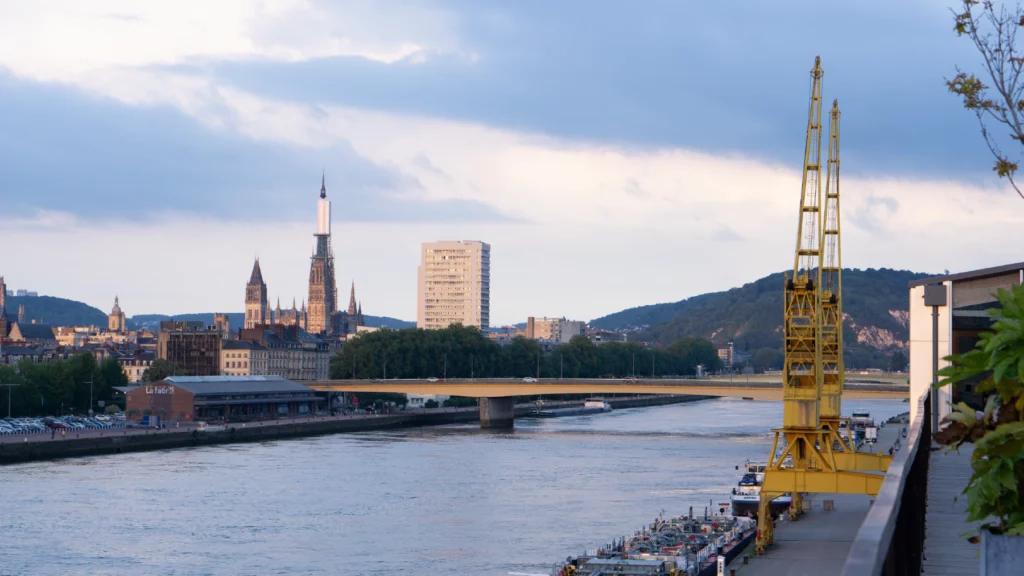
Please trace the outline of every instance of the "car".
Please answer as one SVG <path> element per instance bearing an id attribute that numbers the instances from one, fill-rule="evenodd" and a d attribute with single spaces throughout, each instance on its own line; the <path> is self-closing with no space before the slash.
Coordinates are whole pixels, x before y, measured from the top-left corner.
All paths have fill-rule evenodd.
<path id="1" fill-rule="evenodd" d="M 522 382 L 527 383 L 535 383 L 539 381 L 535 378 L 531 377 L 525 377 L 527 378 L 523 378 Z"/>
<path id="2" fill-rule="evenodd" d="M 440 381 L 439 380 L 439 379 L 435 377 L 429 377 L 428 379 L 427 377 L 427 382 L 435 383 Z"/>
<path id="3" fill-rule="evenodd" d="M 623 382 L 626 383 L 632 384 L 636 384 L 638 380 L 634 377 L 624 378 Z"/>

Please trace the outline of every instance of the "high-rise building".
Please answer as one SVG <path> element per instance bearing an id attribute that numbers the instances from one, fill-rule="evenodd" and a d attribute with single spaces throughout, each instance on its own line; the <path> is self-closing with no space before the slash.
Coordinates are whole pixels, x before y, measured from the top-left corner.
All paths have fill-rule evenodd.
<path id="1" fill-rule="evenodd" d="M 267 287 L 263 279 L 258 258 L 255 261 L 251 276 L 246 286 L 245 315 L 244 328 L 251 328 L 257 325 L 269 323 L 269 309 Z"/>
<path id="2" fill-rule="evenodd" d="M 337 290 L 335 277 L 334 258 L 331 246 L 331 204 L 326 195 L 325 179 L 323 179 L 317 207 L 317 231 L 314 235 L 316 242 L 315 252 L 311 259 L 309 279 L 308 313 L 307 330 L 314 334 L 323 334 L 333 331 L 333 317 L 337 309 Z"/>
<path id="3" fill-rule="evenodd" d="M 119 298 L 115 295 L 115 302 L 111 312 L 108 316 L 108 330 L 112 332 L 126 332 L 126 317 L 119 305 Z"/>
<path id="4" fill-rule="evenodd" d="M 205 329 L 201 322 L 179 321 L 164 321 L 158 334 L 157 351 L 158 358 L 168 360 L 177 365 L 182 375 L 203 376 L 218 375 L 220 370 L 220 354 L 222 339 L 220 332 L 214 329 Z"/>
<path id="5" fill-rule="evenodd" d="M 489 300 L 490 244 L 478 241 L 441 241 L 430 243 L 424 243 L 421 248 L 421 264 L 418 270 L 418 302 L 417 327 L 427 329 L 439 329 L 457 323 L 467 326 L 475 326 L 486 332 L 489 326 Z"/>

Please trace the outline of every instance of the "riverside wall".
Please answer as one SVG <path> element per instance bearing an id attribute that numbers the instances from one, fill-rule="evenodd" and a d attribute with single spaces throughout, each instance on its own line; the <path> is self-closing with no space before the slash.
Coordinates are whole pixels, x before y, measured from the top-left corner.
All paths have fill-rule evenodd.
<path id="1" fill-rule="evenodd" d="M 273 440 L 330 434 L 464 423 L 479 421 L 479 410 L 474 407 L 461 409 L 443 409 L 375 416 L 314 418 L 282 422 L 232 424 L 223 429 L 200 431 L 194 428 L 172 428 L 155 430 L 121 429 L 109 429 L 102 432 L 102 436 L 56 439 L 34 438 L 30 441 L 21 441 L 19 436 L 0 436 L 0 465 L 31 461 L 224 444 Z M 643 397 L 606 399 L 616 409 L 656 406 L 696 401 L 711 398 L 706 396 L 649 396 Z M 536 409 L 534 404 L 520 404 L 515 406 L 515 416 L 523 416 Z M 546 407 L 561 407 L 580 406 L 581 402 L 551 402 Z"/>

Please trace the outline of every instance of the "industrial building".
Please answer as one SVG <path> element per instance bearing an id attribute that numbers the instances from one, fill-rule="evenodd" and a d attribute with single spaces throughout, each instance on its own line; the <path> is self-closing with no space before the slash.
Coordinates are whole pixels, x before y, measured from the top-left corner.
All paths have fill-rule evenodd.
<path id="1" fill-rule="evenodd" d="M 910 368 L 911 400 L 916 399 L 932 384 L 934 349 L 937 343 L 939 370 L 949 364 L 942 359 L 949 355 L 963 353 L 973 348 L 982 332 L 990 329 L 990 320 L 986 310 L 1000 307 L 995 294 L 999 288 L 1009 289 L 1024 282 L 1024 262 L 966 272 L 933 277 L 911 282 L 909 287 L 910 335 Z M 950 412 L 949 403 L 963 402 L 982 410 L 984 403 L 974 390 L 976 382 L 967 382 L 950 391 L 946 386 L 933 395 L 939 420 Z M 912 419 L 916 412 L 916 404 L 912 401 L 910 405 Z"/>
<path id="2" fill-rule="evenodd" d="M 325 399 L 317 397 L 315 391 L 301 384 L 275 376 L 215 376 L 207 377 L 185 376 L 173 376 L 160 381 L 125 389 L 126 409 L 132 419 L 141 419 L 143 415 L 151 414 L 172 420 L 207 420 L 225 418 L 233 421 L 260 420 L 309 415 L 315 412 L 318 404 Z"/>

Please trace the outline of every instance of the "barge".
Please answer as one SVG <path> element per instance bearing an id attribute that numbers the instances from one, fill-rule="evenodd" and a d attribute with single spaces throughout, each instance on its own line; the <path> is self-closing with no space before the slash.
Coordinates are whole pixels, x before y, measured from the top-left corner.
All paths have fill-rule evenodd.
<path id="1" fill-rule="evenodd" d="M 727 562 L 740 554 L 756 535 L 756 523 L 753 519 L 708 513 L 706 508 L 704 515 L 695 517 L 691 507 L 690 514 L 668 519 L 660 518 L 630 536 L 614 540 L 602 547 L 568 559 L 552 572 L 553 576 L 596 576 L 609 574 L 639 576 L 714 576 L 719 555 Z"/>
<path id="2" fill-rule="evenodd" d="M 602 400 L 586 400 L 582 406 L 573 408 L 549 409 L 539 409 L 532 412 L 527 415 L 529 417 L 546 418 L 567 416 L 582 415 L 609 412 L 612 408 L 610 404 Z"/>

